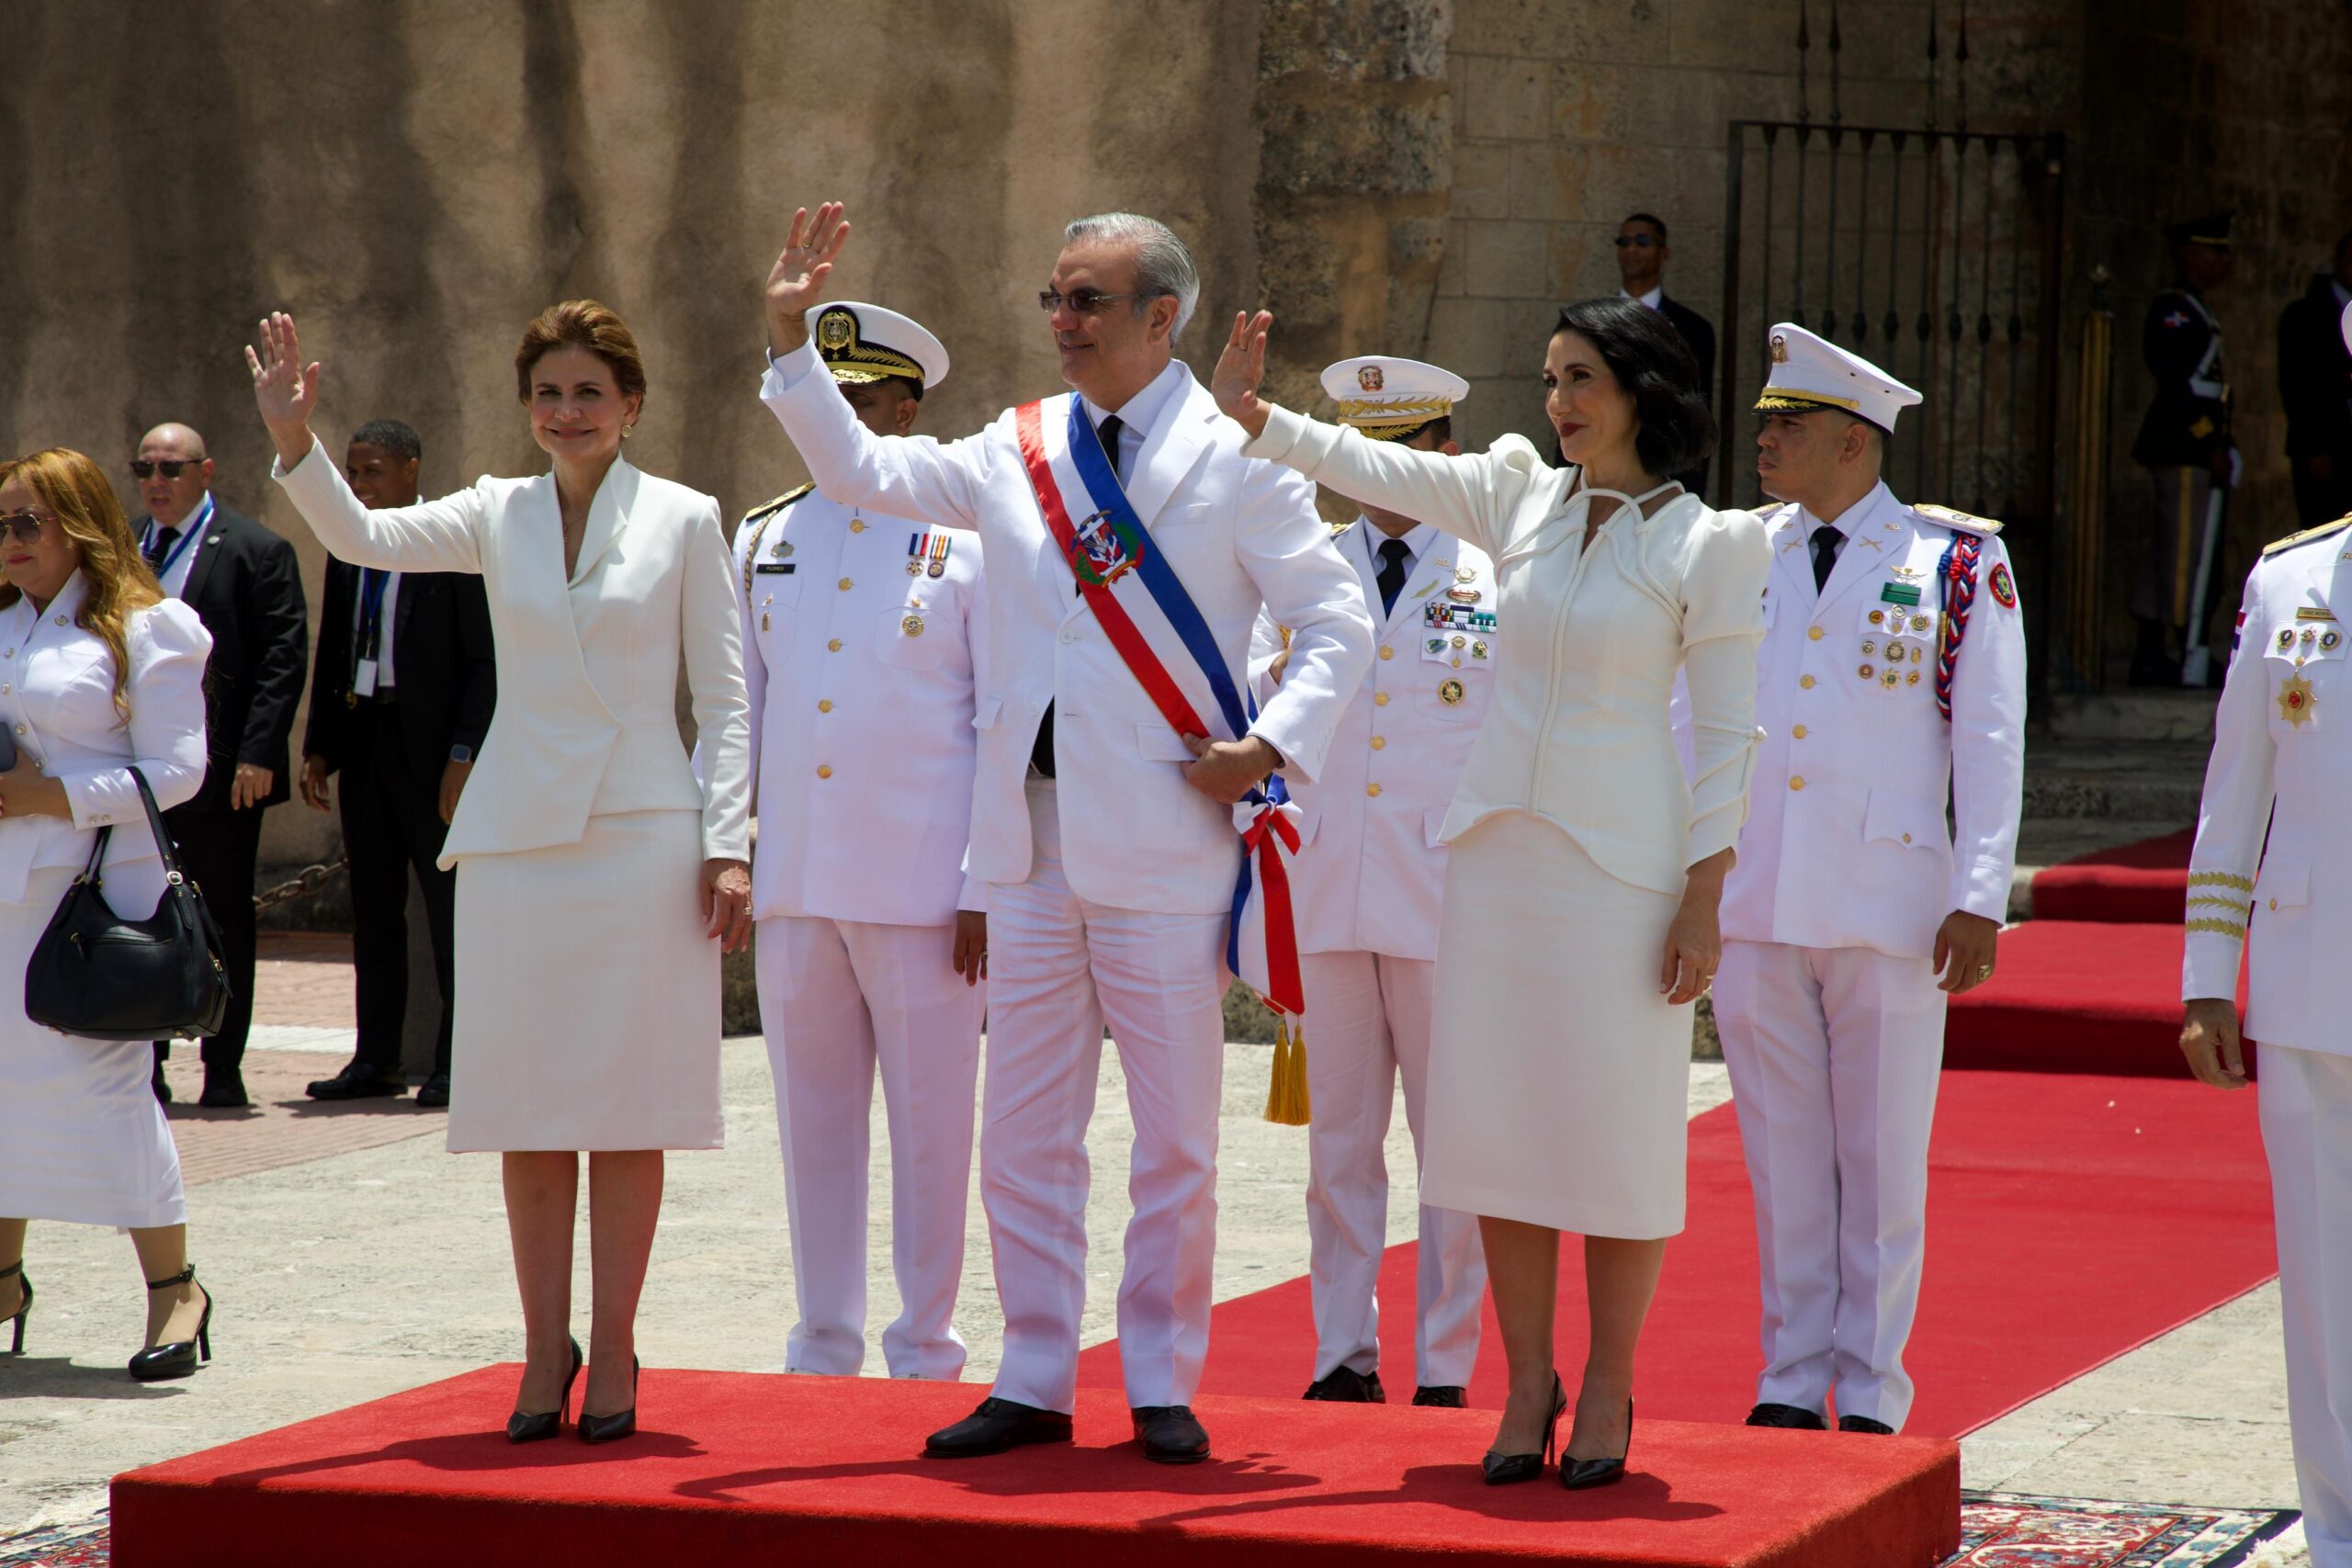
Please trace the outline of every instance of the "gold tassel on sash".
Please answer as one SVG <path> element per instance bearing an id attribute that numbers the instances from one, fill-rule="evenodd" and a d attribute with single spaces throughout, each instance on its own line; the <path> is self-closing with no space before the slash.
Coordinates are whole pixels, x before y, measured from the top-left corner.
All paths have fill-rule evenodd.
<path id="1" fill-rule="evenodd" d="M 1278 1011 L 1276 1044 L 1264 1120 L 1280 1125 L 1306 1126 L 1311 1118 L 1303 1021 L 1295 1023 L 1286 1015 Z"/>

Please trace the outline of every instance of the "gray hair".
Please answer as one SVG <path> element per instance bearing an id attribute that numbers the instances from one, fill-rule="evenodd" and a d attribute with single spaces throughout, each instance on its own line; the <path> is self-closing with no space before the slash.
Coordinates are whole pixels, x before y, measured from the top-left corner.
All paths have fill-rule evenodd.
<path id="1" fill-rule="evenodd" d="M 1152 300 L 1162 296 L 1173 297 L 1179 305 L 1170 342 L 1178 339 L 1194 313 L 1200 291 L 1199 272 L 1190 251 L 1168 226 L 1151 218 L 1126 212 L 1110 212 L 1080 218 L 1065 226 L 1065 245 L 1086 240 L 1132 244 L 1136 250 L 1137 299 L 1132 303 L 1135 315 L 1146 315 Z"/>

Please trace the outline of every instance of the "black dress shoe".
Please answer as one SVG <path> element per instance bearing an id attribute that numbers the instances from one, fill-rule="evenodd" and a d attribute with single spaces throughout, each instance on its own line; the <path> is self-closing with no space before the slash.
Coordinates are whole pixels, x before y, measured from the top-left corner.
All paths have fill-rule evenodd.
<path id="1" fill-rule="evenodd" d="M 1417 1388 L 1411 1403 L 1415 1406 L 1454 1408 L 1467 1408 L 1466 1390 L 1461 1385 L 1424 1385 Z"/>
<path id="2" fill-rule="evenodd" d="M 1376 1371 L 1369 1374 L 1359 1373 L 1342 1365 L 1325 1377 L 1316 1380 L 1301 1397 L 1306 1401 L 1344 1403 L 1385 1403 L 1385 1394 Z"/>
<path id="3" fill-rule="evenodd" d="M 200 1360 L 209 1362 L 211 1355 L 209 1332 L 215 1303 L 209 1291 L 198 1285 L 205 1303 L 192 1340 L 163 1343 L 144 1348 L 130 1359 L 126 1369 L 132 1379 L 142 1382 L 155 1382 L 193 1376 Z M 191 1263 L 179 1273 L 163 1280 L 146 1281 L 149 1292 L 177 1288 L 195 1280 L 195 1269 Z"/>
<path id="4" fill-rule="evenodd" d="M 174 1094 L 166 1078 L 163 1064 L 160 1058 L 154 1066 L 151 1079 L 151 1088 L 155 1098 L 159 1103 L 168 1105 L 174 1102 Z"/>
<path id="5" fill-rule="evenodd" d="M 511 1414 L 505 1428 L 507 1439 L 515 1444 L 548 1439 L 558 1435 L 568 1416 L 570 1394 L 585 1359 L 582 1350 L 575 1337 L 570 1342 L 571 1363 L 562 1388 L 558 1407 L 555 1411 L 526 1414 L 518 1410 Z"/>
<path id="6" fill-rule="evenodd" d="M 208 1070 L 198 1104 L 206 1108 L 246 1108 L 252 1104 L 237 1069 L 229 1069 L 224 1071 Z"/>
<path id="7" fill-rule="evenodd" d="M 449 1105 L 450 1092 L 449 1074 L 437 1072 L 431 1075 L 416 1092 L 415 1103 L 418 1107 L 427 1109 L 445 1109 Z"/>
<path id="8" fill-rule="evenodd" d="M 334 1101 L 375 1098 L 397 1097 L 405 1091 L 406 1085 L 397 1073 L 355 1060 L 332 1077 L 309 1083 L 305 1094 L 315 1100 Z"/>
<path id="9" fill-rule="evenodd" d="M 1073 1432 L 1070 1416 L 991 1396 L 983 1400 L 970 1416 L 932 1434 L 925 1444 L 924 1456 L 949 1459 L 975 1457 L 1001 1453 L 1016 1446 L 1072 1441 Z"/>
<path id="10" fill-rule="evenodd" d="M 584 1408 L 585 1400 L 575 1428 L 576 1437 L 583 1443 L 599 1444 L 616 1441 L 633 1435 L 637 1428 L 637 1414 L 636 1393 L 640 1367 L 637 1358 L 632 1357 L 632 1404 L 623 1411 L 603 1416 L 591 1415 Z"/>
<path id="11" fill-rule="evenodd" d="M 1145 1458 L 1155 1462 L 1179 1464 L 1197 1463 L 1210 1458 L 1209 1437 L 1188 1405 L 1136 1407 L 1131 1410 L 1135 1435 L 1142 1446 Z"/>
<path id="12" fill-rule="evenodd" d="M 1482 1456 L 1481 1470 L 1486 1485 L 1511 1484 L 1534 1480 L 1550 1461 L 1555 1443 L 1557 1424 L 1568 1403 L 1560 1379 L 1554 1371 L 1551 1408 L 1545 1430 L 1544 1447 L 1540 1453 L 1505 1453 L 1490 1450 Z"/>
<path id="13" fill-rule="evenodd" d="M 1611 1458 L 1580 1460 L 1563 1454 L 1560 1469 L 1560 1483 L 1566 1490 L 1589 1489 L 1616 1483 L 1624 1477 L 1630 1448 L 1634 1413 L 1634 1401 L 1628 1397 L 1628 1430 L 1626 1453 Z"/>
<path id="14" fill-rule="evenodd" d="M 1873 1418 L 1852 1415 L 1841 1415 L 1838 1420 L 1838 1430 L 1842 1432 L 1888 1436 L 1894 1435 L 1894 1429 L 1888 1425 Z"/>
<path id="15" fill-rule="evenodd" d="M 1767 1402 L 1754 1405 L 1745 1423 L 1747 1427 L 1805 1430 L 1826 1430 L 1826 1423 L 1822 1416 L 1810 1410 L 1781 1404 Z"/>

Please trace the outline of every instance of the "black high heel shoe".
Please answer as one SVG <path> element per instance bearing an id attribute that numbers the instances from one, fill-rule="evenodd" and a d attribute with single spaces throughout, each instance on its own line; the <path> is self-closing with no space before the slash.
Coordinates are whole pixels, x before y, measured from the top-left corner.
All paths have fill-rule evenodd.
<path id="1" fill-rule="evenodd" d="M 1560 1377 L 1554 1371 L 1552 1410 L 1547 1423 L 1544 1448 L 1541 1453 L 1520 1453 L 1505 1454 L 1490 1451 L 1483 1456 L 1481 1463 L 1482 1472 L 1486 1484 L 1498 1485 L 1530 1481 L 1537 1478 L 1551 1461 L 1556 1438 L 1556 1425 L 1567 1404 Z"/>
<path id="2" fill-rule="evenodd" d="M 584 1361 L 583 1352 L 576 1338 L 570 1339 L 571 1368 L 566 1378 L 557 1409 L 552 1412 L 527 1414 L 518 1411 L 511 1414 L 506 1427 L 506 1436 L 510 1443 L 524 1443 L 555 1438 L 567 1418 L 571 1391 Z"/>
<path id="3" fill-rule="evenodd" d="M 1564 1489 L 1574 1490 L 1589 1489 L 1616 1483 L 1623 1478 L 1630 1450 L 1634 1403 L 1628 1397 L 1628 1431 L 1626 1454 L 1615 1458 L 1578 1460 L 1564 1455 L 1560 1470 L 1560 1482 Z"/>
<path id="4" fill-rule="evenodd" d="M 209 1362 L 211 1354 L 209 1340 L 209 1327 L 215 1303 L 209 1291 L 199 1286 L 205 1303 L 193 1341 L 168 1342 L 141 1350 L 130 1359 L 126 1369 L 132 1379 L 142 1382 L 163 1381 L 191 1376 L 198 1369 L 199 1359 Z M 145 1281 L 148 1292 L 175 1288 L 195 1280 L 196 1269 L 191 1263 L 176 1275 L 163 1280 Z"/>
<path id="5" fill-rule="evenodd" d="M 21 1296 L 19 1307 L 10 1317 L 0 1322 L 13 1324 L 14 1331 L 13 1355 L 22 1355 L 27 1319 L 34 1298 L 34 1292 L 28 1277 L 23 1276 L 20 1261 L 0 1271 L 0 1280 L 17 1276 L 20 1280 Z"/>
<path id="6" fill-rule="evenodd" d="M 582 1442 L 594 1444 L 616 1441 L 632 1435 L 636 1429 L 636 1392 L 640 1368 L 637 1358 L 632 1356 L 632 1404 L 626 1410 L 607 1416 L 590 1416 L 584 1409 L 577 1424 L 577 1434 Z"/>

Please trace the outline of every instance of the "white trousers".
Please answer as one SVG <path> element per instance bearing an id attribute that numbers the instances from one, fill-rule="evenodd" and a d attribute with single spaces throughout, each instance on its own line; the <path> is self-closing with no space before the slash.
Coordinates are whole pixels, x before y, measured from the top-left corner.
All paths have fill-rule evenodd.
<path id="1" fill-rule="evenodd" d="M 1914 1386 L 1901 1361 L 1916 1313 L 1923 1269 L 1928 1144 L 1942 1054 L 1947 1000 L 1927 959 L 1895 958 L 1864 948 L 1817 948 L 1728 941 L 1713 986 L 1713 1008 L 1732 1084 L 1758 1220 L 1764 1360 L 1757 1399 L 1821 1412 L 1834 1385 L 1838 1415 L 1871 1417 L 1900 1431 L 1913 1404 Z"/>
<path id="2" fill-rule="evenodd" d="M 961 1375 L 967 1348 L 952 1324 L 963 1264 L 979 1038 L 987 986 L 972 987 L 952 970 L 953 928 L 899 926 L 778 916 L 757 922 L 757 982 L 776 1100 L 798 1317 L 787 1338 L 786 1366 L 793 1371 L 846 1376 L 859 1372 L 865 1348 L 871 1099 L 878 1066 L 890 1146 L 892 1258 L 902 1311 L 883 1333 L 884 1356 L 890 1374 L 953 1381 Z"/>
<path id="3" fill-rule="evenodd" d="M 1085 1214 L 1091 1173 L 1085 1136 L 1093 1108 L 1105 1021 L 1117 1043 L 1134 1127 L 1124 1271 L 1117 1299 L 1117 1330 L 1126 1393 L 1131 1406 L 1190 1404 L 1207 1349 L 1216 1221 L 1215 1184 L 1223 1054 L 1222 955 L 1227 916 L 1130 911 L 1080 900 L 1063 875 L 1056 785 L 1036 778 L 1027 785 L 1035 858 L 1027 882 L 990 886 L 989 1039 L 983 1093 L 980 1171 L 1005 1333 L 995 1395 L 1060 1413 L 1073 1410 L 1086 1279 Z"/>
<path id="4" fill-rule="evenodd" d="M 1389 1187 L 1385 1150 L 1399 1075 L 1418 1169 L 1423 1134 L 1436 964 L 1366 952 L 1337 952 L 1302 955 L 1306 1017 L 1313 1026 L 1306 1056 L 1311 1107 L 1307 1213 L 1311 1248 L 1310 1283 L 1317 1342 L 1314 1375 L 1317 1381 L 1343 1366 L 1367 1376 L 1378 1368 L 1376 1283 L 1385 1248 Z M 1486 1272 L 1475 1214 L 1419 1206 L 1415 1367 L 1419 1386 L 1467 1385 L 1476 1361 Z"/>
<path id="5" fill-rule="evenodd" d="M 2352 1568 L 2352 1057 L 2259 1043 L 2258 1113 L 2273 1188 L 2292 1439 L 2306 1539 L 2314 1568 Z"/>

